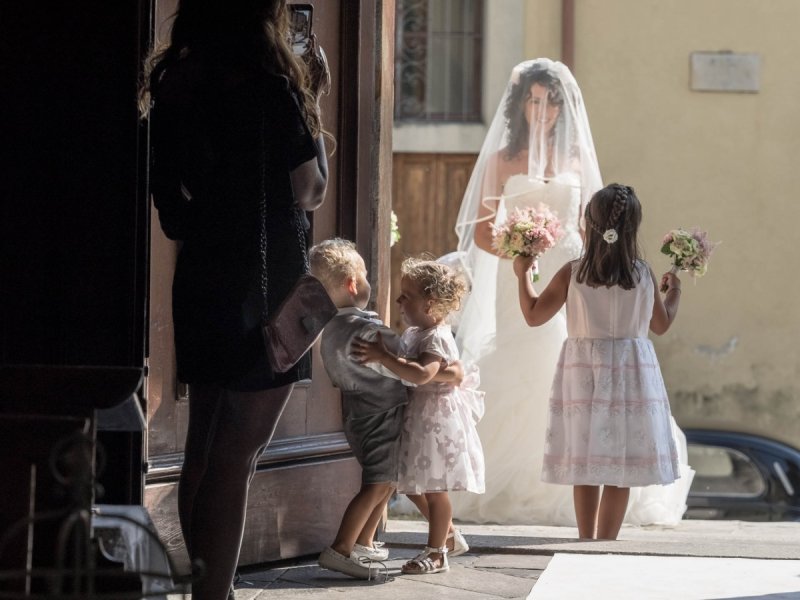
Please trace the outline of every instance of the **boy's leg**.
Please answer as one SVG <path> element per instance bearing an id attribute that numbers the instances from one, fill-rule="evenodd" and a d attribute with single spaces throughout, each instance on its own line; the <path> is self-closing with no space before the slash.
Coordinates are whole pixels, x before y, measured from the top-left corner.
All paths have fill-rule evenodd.
<path id="1" fill-rule="evenodd" d="M 386 498 L 387 494 L 393 487 L 391 483 L 380 483 L 378 484 L 363 484 L 361 489 L 351 501 L 345 511 L 336 537 L 331 547 L 338 553 L 348 558 L 358 538 L 376 507 Z"/>
<path id="2" fill-rule="evenodd" d="M 597 532 L 598 511 L 600 500 L 600 493 L 599 486 L 579 485 L 575 485 L 573 491 L 574 505 L 579 535 L 580 539 L 595 539 Z"/>
<path id="3" fill-rule="evenodd" d="M 626 512 L 629 496 L 630 488 L 605 485 L 603 491 L 599 506 L 599 513 L 597 533 L 597 539 L 616 540 L 623 520 Z"/>
<path id="4" fill-rule="evenodd" d="M 390 485 L 384 497 L 374 508 L 357 538 L 356 542 L 367 547 L 372 547 L 378 525 L 382 517 L 385 508 L 394 491 L 394 486 Z"/>

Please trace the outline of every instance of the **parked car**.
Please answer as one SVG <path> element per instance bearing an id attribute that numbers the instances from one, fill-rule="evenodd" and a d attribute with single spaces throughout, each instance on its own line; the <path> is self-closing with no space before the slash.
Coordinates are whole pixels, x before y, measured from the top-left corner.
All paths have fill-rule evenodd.
<path id="1" fill-rule="evenodd" d="M 729 519 L 753 521 L 800 521 L 800 451 L 783 443 L 756 435 L 716 430 L 686 429 L 689 465 L 696 470 L 687 501 L 688 508 L 683 518 L 689 519 Z"/>

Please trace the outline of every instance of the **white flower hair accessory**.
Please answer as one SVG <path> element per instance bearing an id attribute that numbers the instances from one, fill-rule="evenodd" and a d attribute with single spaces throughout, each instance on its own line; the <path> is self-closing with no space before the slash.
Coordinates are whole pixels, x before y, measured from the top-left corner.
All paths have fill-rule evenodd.
<path id="1" fill-rule="evenodd" d="M 603 234 L 603 239 L 607 244 L 611 244 L 615 243 L 618 239 L 618 234 L 617 229 L 611 228 L 606 230 Z"/>

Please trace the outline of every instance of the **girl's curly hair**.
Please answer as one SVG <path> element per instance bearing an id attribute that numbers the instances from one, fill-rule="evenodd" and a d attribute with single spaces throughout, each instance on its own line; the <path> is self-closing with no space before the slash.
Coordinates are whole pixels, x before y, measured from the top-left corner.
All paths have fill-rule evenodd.
<path id="1" fill-rule="evenodd" d="M 449 313 L 460 308 L 461 301 L 467 290 L 467 284 L 463 277 L 444 264 L 432 260 L 420 258 L 409 258 L 403 261 L 401 268 L 401 274 L 419 287 L 424 297 L 432 302 L 431 311 L 433 316 L 438 319 L 446 317 Z"/>

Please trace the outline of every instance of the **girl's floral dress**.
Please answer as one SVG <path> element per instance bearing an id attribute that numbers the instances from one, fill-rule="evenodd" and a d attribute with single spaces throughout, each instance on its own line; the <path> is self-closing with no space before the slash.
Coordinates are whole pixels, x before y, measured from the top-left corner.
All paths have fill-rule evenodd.
<path id="1" fill-rule="evenodd" d="M 444 491 L 467 491 L 477 493 L 484 493 L 484 463 L 482 447 L 475 425 L 483 414 L 483 393 L 477 390 L 478 376 L 476 367 L 471 370 L 464 368 L 467 373 L 461 387 L 455 387 L 451 384 L 431 382 L 421 386 L 409 388 L 410 400 L 405 412 L 403 435 L 401 441 L 398 491 L 407 494 Z M 442 358 L 444 364 L 450 364 L 460 357 L 449 325 L 442 324 L 425 330 L 414 327 L 408 328 L 403 335 L 407 358 L 415 358 L 425 354 L 433 354 Z"/>

